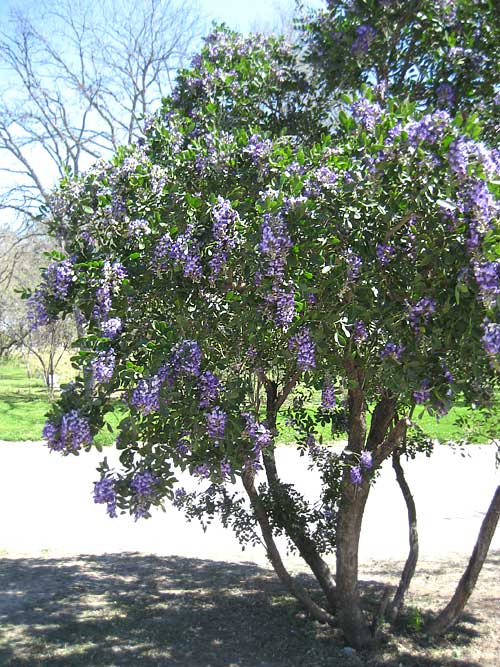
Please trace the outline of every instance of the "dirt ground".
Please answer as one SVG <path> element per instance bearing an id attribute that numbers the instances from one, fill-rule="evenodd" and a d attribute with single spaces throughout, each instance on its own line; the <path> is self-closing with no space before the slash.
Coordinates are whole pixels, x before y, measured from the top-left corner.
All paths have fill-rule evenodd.
<path id="1" fill-rule="evenodd" d="M 462 621 L 439 642 L 431 643 L 424 634 L 426 619 L 446 602 L 464 568 L 465 558 L 420 563 L 419 573 L 412 585 L 406 610 L 391 638 L 383 627 L 378 651 L 362 655 L 345 646 L 336 630 L 310 620 L 284 590 L 272 571 L 254 564 L 220 562 L 181 557 L 161 557 L 136 553 L 56 557 L 48 552 L 35 558 L 4 554 L 0 557 L 0 664 L 6 667 L 178 667 L 483 667 L 500 666 L 500 631 L 498 579 L 500 552 L 491 552 Z M 402 562 L 372 561 L 361 568 L 366 607 L 376 607 L 385 584 L 397 582 Z M 294 572 L 314 592 L 314 584 L 306 574 Z"/>

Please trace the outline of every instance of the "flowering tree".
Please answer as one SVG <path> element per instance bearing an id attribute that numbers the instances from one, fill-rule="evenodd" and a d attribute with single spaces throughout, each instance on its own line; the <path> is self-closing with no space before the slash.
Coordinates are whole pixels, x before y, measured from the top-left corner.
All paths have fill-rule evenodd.
<path id="1" fill-rule="evenodd" d="M 357 647 L 370 643 L 371 635 L 360 605 L 357 574 L 357 551 L 363 511 L 374 475 L 386 459 L 410 445 L 404 442 L 414 404 L 421 404 L 435 414 L 445 414 L 459 393 L 469 402 L 494 389 L 500 354 L 498 208 L 500 156 L 479 140 L 480 124 L 476 118 L 452 117 L 445 109 L 418 111 L 415 103 L 388 98 L 382 106 L 368 89 L 345 99 L 334 123 L 329 117 L 329 100 L 287 45 L 278 39 L 242 38 L 221 28 L 208 37 L 200 56 L 178 77 L 178 86 L 136 145 L 119 150 L 112 162 L 99 162 L 82 178 L 64 181 L 54 197 L 50 230 L 65 239 L 70 257 L 55 256 L 31 302 L 34 321 L 46 322 L 79 309 L 86 332 L 74 363 L 80 372 L 50 415 L 43 432 L 50 448 L 68 455 L 89 447 L 119 395 L 126 411 L 117 440 L 122 470 L 112 470 L 104 463 L 93 496 L 114 516 L 126 510 L 140 518 L 168 498 L 191 513 L 219 510 L 243 541 L 253 539 L 258 524 L 271 562 L 283 582 L 318 620 L 340 624 L 348 640 Z M 274 453 L 283 411 L 295 429 L 297 444 L 321 472 L 322 486 L 315 505 L 281 481 Z M 325 595 L 325 606 L 317 605 L 287 572 L 273 539 L 283 533 L 311 568 Z M 321 426 L 338 418 L 336 403 L 346 394 L 348 447 L 338 456 L 322 441 Z M 175 466 L 207 481 L 207 489 L 194 497 L 176 487 Z M 306 406 L 308 394 L 321 390 L 321 406 L 315 411 Z M 92 367 L 96 384 L 91 393 L 84 387 L 83 372 Z M 322 555 L 336 550 L 336 582 Z M 250 509 L 230 486 L 241 477 Z M 263 468 L 267 482 L 256 487 L 255 474 Z"/>

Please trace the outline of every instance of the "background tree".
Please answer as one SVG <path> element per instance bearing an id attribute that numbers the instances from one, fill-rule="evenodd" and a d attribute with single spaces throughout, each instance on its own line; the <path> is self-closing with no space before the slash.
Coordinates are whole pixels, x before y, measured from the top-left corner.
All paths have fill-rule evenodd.
<path id="1" fill-rule="evenodd" d="M 0 116 L 0 170 L 3 182 L 0 195 L 0 213 L 3 223 L 17 232 L 17 243 L 22 245 L 27 234 L 43 235 L 45 231 L 39 220 L 39 206 L 51 207 L 50 192 L 55 182 L 66 174 L 78 175 L 97 159 L 138 138 L 145 117 L 159 105 L 162 96 L 169 92 L 173 75 L 192 51 L 202 30 L 203 20 L 194 3 L 169 0 L 111 1 L 107 2 L 63 0 L 59 3 L 44 2 L 13 8 L 0 33 L 0 65 L 2 69 Z M 7 255 L 2 254 L 0 277 L 7 279 L 11 267 L 6 263 Z M 8 234 L 1 237 L 3 252 L 9 253 Z"/>
<path id="2" fill-rule="evenodd" d="M 290 47 L 280 40 L 242 37 L 219 29 L 208 37 L 202 52 L 179 77 L 175 92 L 149 126 L 142 143 L 118 151 L 111 162 L 98 164 L 82 179 L 65 179 L 55 200 L 50 227 L 68 246 L 69 258 L 54 257 L 30 303 L 43 322 L 79 308 L 87 328 L 75 364 L 81 371 L 53 411 L 43 431 L 50 447 L 67 455 L 89 447 L 119 391 L 127 413 L 116 438 L 123 470 L 110 470 L 104 462 L 94 499 L 105 504 L 111 516 L 128 509 L 138 518 L 168 497 L 191 512 L 220 510 L 244 541 L 259 526 L 270 560 L 284 584 L 319 621 L 334 623 L 333 612 L 351 644 L 362 647 L 373 641 L 361 604 L 357 568 L 359 537 L 364 508 L 376 471 L 393 453 L 403 451 L 415 404 L 443 415 L 460 395 L 469 403 L 495 391 L 500 352 L 498 231 L 499 155 L 479 140 L 481 126 L 477 118 L 452 117 L 446 110 L 420 111 L 417 104 L 388 96 L 383 107 L 367 89 L 343 102 L 332 122 L 329 100 Z M 320 471 L 323 483 L 314 505 L 280 479 L 274 454 L 283 411 L 297 431 L 297 444 Z M 288 575 L 274 541 L 283 533 L 312 570 L 326 597 L 321 607 Z M 348 445 L 339 457 L 322 441 L 321 426 L 334 419 L 337 398 L 347 396 Z M 191 497 L 175 485 L 174 465 L 208 481 L 207 488 Z M 91 396 L 83 389 L 82 372 L 92 366 L 97 383 Z M 313 412 L 305 406 L 308 394 L 322 391 L 321 407 Z M 336 583 L 322 555 L 336 550 Z M 248 499 L 247 505 L 229 485 L 240 477 Z M 256 486 L 255 472 L 262 468 L 266 482 Z"/>

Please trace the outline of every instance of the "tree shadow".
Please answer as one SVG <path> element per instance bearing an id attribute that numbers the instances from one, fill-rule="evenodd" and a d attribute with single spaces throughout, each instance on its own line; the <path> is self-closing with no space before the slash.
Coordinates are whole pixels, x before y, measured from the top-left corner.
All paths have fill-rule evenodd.
<path id="1" fill-rule="evenodd" d="M 434 666 L 438 664 L 448 667 L 480 667 L 478 663 L 460 661 L 371 663 L 369 656 L 346 657 L 334 636 L 336 631 L 310 620 L 283 588 L 272 571 L 252 564 L 237 564 L 189 558 L 148 556 L 133 553 L 58 558 L 0 558 L 0 621 L 3 631 L 0 641 L 0 664 L 6 667 L 127 667 L 131 666 L 152 667 L 318 667 L 329 665 L 348 667 L 365 664 Z M 315 593 L 317 589 L 311 577 L 301 574 L 300 580 Z M 380 583 L 368 582 L 374 598 L 380 593 Z M 414 648 L 410 645 L 408 656 L 412 656 Z"/>

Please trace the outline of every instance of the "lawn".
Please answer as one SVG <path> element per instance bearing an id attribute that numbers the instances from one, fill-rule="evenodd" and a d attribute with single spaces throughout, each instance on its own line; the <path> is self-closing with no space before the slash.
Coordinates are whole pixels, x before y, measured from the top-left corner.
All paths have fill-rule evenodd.
<path id="1" fill-rule="evenodd" d="M 15 361 L 0 364 L 0 439 L 9 441 L 40 440 L 44 421 L 50 405 L 42 378 L 33 374 L 29 378 L 25 366 Z M 471 409 L 459 404 L 446 416 L 439 419 L 431 416 L 422 410 L 417 410 L 413 418 L 430 437 L 443 441 L 457 441 L 463 437 L 463 432 L 455 423 L 458 417 L 469 413 Z M 295 439 L 294 430 L 287 424 L 285 416 L 281 415 L 278 424 L 280 434 L 278 439 L 285 444 L 292 444 Z M 99 443 L 104 445 L 113 444 L 116 434 L 104 429 L 95 439 Z M 123 412 L 118 409 L 107 416 L 107 421 L 114 430 L 123 416 Z M 331 440 L 330 427 L 327 425 L 320 430 L 325 441 Z M 310 401 L 311 412 L 319 401 L 319 395 Z"/>

